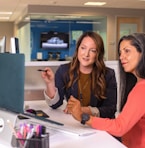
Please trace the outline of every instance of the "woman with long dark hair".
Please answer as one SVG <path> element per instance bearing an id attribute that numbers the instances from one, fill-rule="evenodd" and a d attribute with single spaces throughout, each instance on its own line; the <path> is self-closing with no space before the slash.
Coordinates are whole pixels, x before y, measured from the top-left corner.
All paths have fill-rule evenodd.
<path id="1" fill-rule="evenodd" d="M 68 112 L 72 114 L 74 118 L 80 121 L 84 124 L 86 123 L 96 129 L 100 130 L 104 130 L 115 136 L 122 136 L 122 142 L 129 148 L 145 148 L 145 34 L 143 33 L 135 33 L 127 36 L 123 36 L 120 40 L 118 45 L 120 74 L 120 87 L 121 107 L 121 111 L 117 118 L 116 119 L 102 118 L 96 117 L 90 116 L 92 115 L 84 114 L 81 110 L 80 104 L 72 95 L 70 98 L 67 106 Z"/>

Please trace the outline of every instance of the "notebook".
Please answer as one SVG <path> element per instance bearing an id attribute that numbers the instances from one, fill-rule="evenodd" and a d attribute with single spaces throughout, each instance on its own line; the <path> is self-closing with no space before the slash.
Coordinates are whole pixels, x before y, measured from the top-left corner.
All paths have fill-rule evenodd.
<path id="1" fill-rule="evenodd" d="M 0 108 L 6 109 L 17 113 L 23 113 L 24 103 L 24 82 L 25 76 L 24 78 L 25 70 L 24 54 L 15 54 L 5 53 L 1 53 L 0 56 Z"/>

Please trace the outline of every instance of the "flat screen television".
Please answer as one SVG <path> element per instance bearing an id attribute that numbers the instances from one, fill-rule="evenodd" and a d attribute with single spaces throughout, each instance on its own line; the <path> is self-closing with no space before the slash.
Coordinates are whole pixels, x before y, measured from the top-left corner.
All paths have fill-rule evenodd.
<path id="1" fill-rule="evenodd" d="M 69 34 L 67 33 L 61 32 L 57 32 L 51 31 L 49 32 L 42 32 L 40 38 L 40 45 L 42 49 L 64 49 L 69 48 Z"/>
<path id="2" fill-rule="evenodd" d="M 0 53 L 5 53 L 6 51 L 6 36 L 3 36 L 0 40 Z"/>

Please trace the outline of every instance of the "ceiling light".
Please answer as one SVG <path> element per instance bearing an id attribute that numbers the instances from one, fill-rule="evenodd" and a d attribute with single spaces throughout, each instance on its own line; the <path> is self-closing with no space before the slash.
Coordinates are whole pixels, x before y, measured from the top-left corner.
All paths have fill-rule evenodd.
<path id="1" fill-rule="evenodd" d="M 11 12 L 0 12 L 0 15 L 11 15 L 13 13 Z"/>
<path id="2" fill-rule="evenodd" d="M 106 2 L 87 2 L 83 4 L 86 5 L 90 5 L 97 6 L 101 6 L 106 4 Z"/>
<path id="3" fill-rule="evenodd" d="M 30 17 L 25 17 L 25 20 L 30 20 Z"/>
<path id="4" fill-rule="evenodd" d="M 89 21 L 78 21 L 75 23 L 87 24 L 101 24 L 101 22 L 97 22 Z"/>
<path id="5" fill-rule="evenodd" d="M 54 17 L 57 18 L 81 18 L 81 16 L 75 16 L 63 15 L 58 15 Z"/>
<path id="6" fill-rule="evenodd" d="M 1 20 L 8 20 L 10 18 L 8 17 L 0 17 Z"/>

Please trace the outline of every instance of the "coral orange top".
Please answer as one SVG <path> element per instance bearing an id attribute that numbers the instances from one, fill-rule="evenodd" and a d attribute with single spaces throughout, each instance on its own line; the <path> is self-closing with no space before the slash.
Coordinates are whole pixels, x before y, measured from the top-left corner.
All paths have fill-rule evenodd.
<path id="1" fill-rule="evenodd" d="M 128 143 L 123 143 L 129 148 L 145 148 L 145 80 L 142 80 L 137 83 L 129 94 L 128 97 L 127 101 L 122 111 L 118 116 L 116 119 L 100 118 L 94 117 L 92 123 L 92 127 L 99 130 L 104 130 L 111 134 L 115 136 L 123 136 L 127 142 Z"/>

